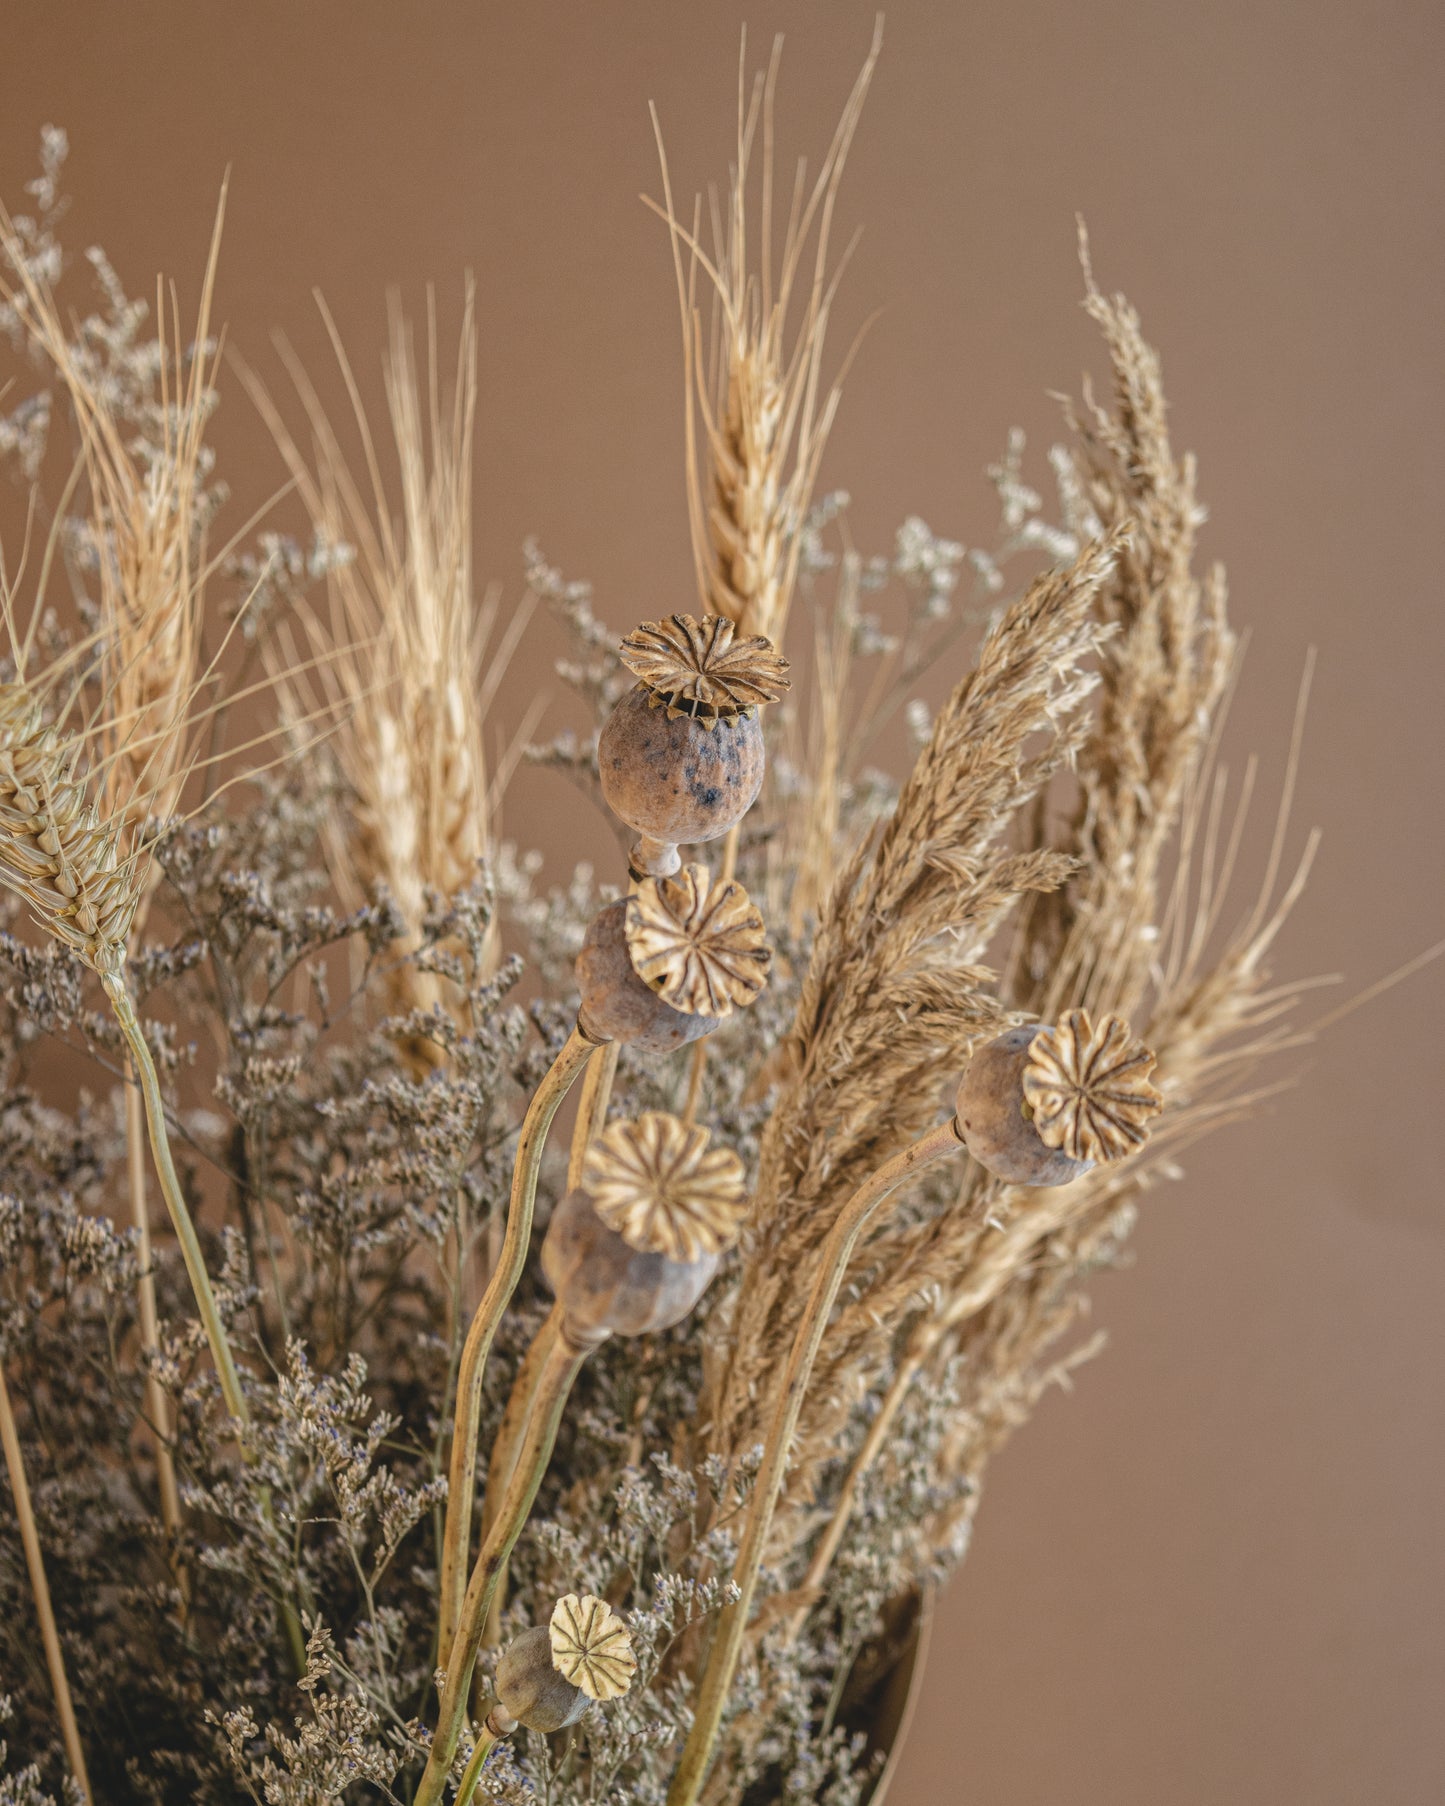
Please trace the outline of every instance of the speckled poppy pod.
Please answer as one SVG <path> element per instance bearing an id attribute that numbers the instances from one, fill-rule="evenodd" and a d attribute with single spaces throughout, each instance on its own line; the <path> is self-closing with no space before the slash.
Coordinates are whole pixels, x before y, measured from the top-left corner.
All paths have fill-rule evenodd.
<path id="1" fill-rule="evenodd" d="M 725 1149 L 709 1149 L 707 1132 L 660 1113 L 648 1113 L 636 1122 L 612 1123 L 588 1155 L 582 1185 L 569 1192 L 554 1211 L 542 1249 L 542 1270 L 562 1306 L 569 1334 L 578 1339 L 642 1335 L 673 1326 L 693 1309 L 717 1270 L 719 1253 L 737 1237 L 746 1197 L 741 1161 Z"/>
<path id="2" fill-rule="evenodd" d="M 673 615 L 659 622 L 644 623 L 622 641 L 621 658 L 640 680 L 616 705 L 601 733 L 598 755 L 601 785 L 606 802 L 640 836 L 631 856 L 637 873 L 670 877 L 680 866 L 679 845 L 710 841 L 727 833 L 744 815 L 759 793 L 766 763 L 758 706 L 777 699 L 790 687 L 787 662 L 765 637 L 738 636 L 733 623 L 722 616 Z"/>
<path id="3" fill-rule="evenodd" d="M 957 1094 L 957 1119 L 964 1143 L 983 1167 L 1010 1183 L 1039 1187 L 1065 1185 L 1097 1165 L 1126 1156 L 1146 1141 L 1149 1121 L 1162 1109 L 1162 1098 L 1148 1079 L 1157 1057 L 1133 1036 L 1124 1018 L 1110 1014 L 1093 1025 L 1086 1010 L 1069 1011 L 1055 1027 L 1028 1025 L 1006 1031 L 977 1052 L 965 1072 Z"/>
<path id="4" fill-rule="evenodd" d="M 580 1020 L 584 1032 L 596 1039 L 619 1041 L 651 1055 L 670 1052 L 711 1032 L 729 1013 L 752 1002 L 765 986 L 771 959 L 762 918 L 742 886 L 731 879 L 712 885 L 703 866 L 690 866 L 679 879 L 646 879 L 631 897 L 604 907 L 589 926 L 576 966 L 581 999 Z"/>

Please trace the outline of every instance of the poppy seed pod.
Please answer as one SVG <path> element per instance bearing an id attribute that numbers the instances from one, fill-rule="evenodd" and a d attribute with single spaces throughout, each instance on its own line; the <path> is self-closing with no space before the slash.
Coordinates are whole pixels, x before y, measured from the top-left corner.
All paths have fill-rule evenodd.
<path id="1" fill-rule="evenodd" d="M 667 877 L 679 868 L 678 845 L 719 839 L 739 821 L 759 794 L 766 759 L 757 705 L 776 699 L 788 689 L 787 662 L 761 637 L 739 637 L 726 617 L 674 615 L 661 622 L 643 624 L 622 642 L 621 657 L 640 680 L 615 706 L 601 734 L 598 753 L 601 788 L 609 807 L 641 836 L 632 856 L 639 872 Z"/>
<path id="2" fill-rule="evenodd" d="M 542 1270 L 564 1311 L 568 1331 L 579 1337 L 637 1336 L 669 1328 L 683 1319 L 693 1309 L 718 1269 L 718 1255 L 709 1253 L 689 1262 L 672 1261 L 663 1253 L 636 1249 L 602 1220 L 586 1190 L 578 1188 L 567 1193 L 553 1213 L 542 1248 Z"/>
<path id="3" fill-rule="evenodd" d="M 598 1040 L 621 1042 L 647 1054 L 666 1054 L 707 1034 L 717 1027 L 720 1017 L 689 1013 L 674 1007 L 645 983 L 635 970 L 627 938 L 627 898 L 602 908 L 589 926 L 575 966 L 581 997 L 579 1020 L 584 1032 Z"/>
<path id="4" fill-rule="evenodd" d="M 576 1723 L 592 1703 L 588 1695 L 555 1667 L 549 1627 L 539 1626 L 524 1631 L 507 1647 L 497 1666 L 493 1690 L 503 1713 L 532 1730 L 551 1733 Z"/>
<path id="5" fill-rule="evenodd" d="M 1036 1187 L 1064 1186 L 1090 1169 L 1092 1161 L 1073 1159 L 1042 1141 L 1024 1097 L 1023 1075 L 1039 1025 L 1028 1025 L 1010 1029 L 977 1051 L 963 1074 L 955 1103 L 960 1134 L 971 1155 L 990 1172 L 1010 1183 Z"/>
<path id="6" fill-rule="evenodd" d="M 1071 1010 L 1054 1027 L 1026 1026 L 1007 1031 L 980 1050 L 965 1072 L 957 1097 L 958 1125 L 969 1151 L 990 1171 L 1012 1183 L 1034 1186 L 1064 1185 L 1097 1164 L 1121 1159 L 1145 1143 L 1150 1119 L 1162 1109 L 1162 1098 L 1149 1080 L 1156 1056 L 1132 1035 L 1124 1019 L 1109 1013 L 1095 1026 L 1085 1010 Z"/>

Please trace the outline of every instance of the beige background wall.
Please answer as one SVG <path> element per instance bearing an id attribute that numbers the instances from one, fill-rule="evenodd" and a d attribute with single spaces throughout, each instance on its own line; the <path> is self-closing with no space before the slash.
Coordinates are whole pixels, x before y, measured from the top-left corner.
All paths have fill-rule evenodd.
<path id="1" fill-rule="evenodd" d="M 1427 3 L 906 3 L 898 5 L 846 188 L 843 228 L 865 227 L 840 316 L 845 331 L 882 306 L 846 395 L 824 482 L 852 490 L 859 541 L 879 549 L 907 511 L 962 539 L 986 539 L 993 513 L 982 471 L 1017 422 L 1042 454 L 1055 415 L 1046 395 L 1100 362 L 1077 301 L 1073 214 L 1087 214 L 1102 281 L 1127 288 L 1164 352 L 1178 438 L 1198 452 L 1212 516 L 1206 547 L 1230 566 L 1237 617 L 1254 635 L 1230 744 L 1279 762 L 1305 648 L 1321 649 L 1297 820 L 1325 827 L 1324 853 L 1281 960 L 1285 975 L 1338 970 L 1362 986 L 1441 934 L 1442 621 L 1439 537 L 1445 441 L 1441 388 L 1444 13 Z M 1439 967 L 1334 1033 L 1268 1114 L 1196 1152 L 1187 1182 L 1155 1200 L 1138 1235 L 1136 1270 L 1100 1286 L 1097 1315 L 1112 1343 L 1069 1398 L 1053 1397 L 997 1466 L 970 1561 L 946 1600 L 898 1804 L 1421 1806 L 1445 1798 L 1445 1465 L 1441 1450 L 1445 1243 L 1439 1174 Z M 618 623 L 689 600 L 674 305 L 664 236 L 635 198 L 656 185 L 646 101 L 658 101 L 682 191 L 725 171 L 740 5 L 224 4 L 8 0 L 0 33 L 0 192 L 15 205 L 45 120 L 70 128 L 71 242 L 102 240 L 134 290 L 172 271 L 192 297 L 222 170 L 234 168 L 219 304 L 234 342 L 275 375 L 266 334 L 280 326 L 319 370 L 326 356 L 310 290 L 327 293 L 375 403 L 387 284 L 419 306 L 430 277 L 452 322 L 464 268 L 477 272 L 484 334 L 478 564 L 518 593 L 521 539 L 532 531 Z M 784 28 L 783 150 L 819 148 L 868 42 L 871 5 L 755 3 L 745 11 L 758 53 Z M 607 853 L 605 833 L 558 785 L 530 777 L 513 794 L 512 827 L 542 836 L 558 861 Z M 217 430 L 240 516 L 278 481 L 275 458 L 233 382 Z M 556 647 L 542 635 L 525 676 L 540 683 Z"/>

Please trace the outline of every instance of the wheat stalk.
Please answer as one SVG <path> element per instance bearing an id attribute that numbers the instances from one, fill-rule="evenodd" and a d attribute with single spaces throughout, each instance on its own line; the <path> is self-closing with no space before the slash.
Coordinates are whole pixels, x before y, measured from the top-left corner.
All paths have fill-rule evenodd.
<path id="1" fill-rule="evenodd" d="M 685 452 L 692 544 L 700 600 L 706 612 L 724 614 L 744 631 L 782 643 L 798 567 L 801 531 L 841 394 L 841 377 L 825 387 L 823 367 L 827 331 L 840 268 L 829 271 L 830 244 L 837 194 L 881 46 L 881 20 L 811 189 L 800 164 L 779 249 L 774 242 L 774 101 L 782 38 L 777 39 L 766 73 L 747 83 L 745 33 L 739 61 L 736 156 L 723 219 L 714 206 L 712 255 L 677 216 L 659 118 L 652 110 L 664 192 L 663 205 L 650 202 L 669 227 L 681 319 L 685 391 Z M 711 359 L 696 297 L 699 271 L 712 291 L 715 313 Z M 751 222 L 751 167 L 759 130 L 762 134 L 757 244 Z"/>
<path id="2" fill-rule="evenodd" d="M 0 1361 L 0 1443 L 4 1453 L 47 1664 L 66 1753 L 73 1777 L 88 1806 L 93 1797 L 80 1738 L 60 1640 L 56 1623 L 17 1429 L 3 1365 Z"/>
<path id="3" fill-rule="evenodd" d="M 149 814 L 170 815 L 179 800 L 188 719 L 197 683 L 204 598 L 204 429 L 212 408 L 210 322 L 226 197 L 223 185 L 202 286 L 190 356 L 183 350 L 177 304 L 167 314 L 165 288 L 158 283 L 156 361 L 160 384 L 160 439 L 143 466 L 105 391 L 76 352 L 50 288 L 20 251 L 9 219 L 0 215 L 0 252 L 21 284 L 18 292 L 1 278 L 8 299 L 25 301 L 24 318 L 33 342 L 54 368 L 71 400 L 89 492 L 88 548 L 99 583 L 99 675 L 103 693 L 97 738 L 106 764 L 101 807 L 135 835 Z M 139 1239 L 138 1305 L 141 1343 L 150 1361 L 145 1379 L 146 1408 L 153 1430 L 162 1516 L 174 1545 L 182 1525 L 179 1492 L 170 1445 L 170 1405 L 157 1374 L 159 1332 L 145 1182 L 143 1115 L 139 1082 L 133 1070 L 124 1105 L 131 1218 Z M 137 898 L 131 932 L 142 927 L 149 897 L 148 879 Z"/>
<path id="4" fill-rule="evenodd" d="M 400 473 L 400 508 L 394 512 L 355 377 L 328 310 L 321 306 L 351 401 L 363 453 L 364 479 L 355 477 L 315 387 L 288 346 L 281 350 L 312 432 L 312 457 L 303 454 L 264 385 L 242 365 L 243 379 L 279 444 L 319 542 L 344 555 L 327 562 L 327 616 L 302 615 L 302 631 L 328 654 L 315 678 L 299 678 L 294 648 L 272 660 L 282 699 L 297 718 L 334 708 L 337 724 L 331 747 L 345 782 L 350 808 L 333 818 L 326 844 L 332 879 L 345 904 L 356 908 L 381 884 L 396 901 L 408 926 L 394 965 L 392 999 L 400 1010 L 425 1010 L 451 1001 L 450 987 L 413 963 L 429 892 L 454 896 L 493 848 L 500 799 L 517 754 L 514 744 L 490 776 L 485 745 L 487 716 L 529 612 L 523 606 L 498 633 L 498 596 L 490 591 L 478 608 L 473 588 L 472 459 L 477 397 L 475 293 L 468 281 L 451 399 L 442 398 L 434 298 L 429 297 L 425 376 L 419 367 L 412 330 L 394 294 L 389 306 L 389 344 L 384 370 L 389 422 Z M 407 1052 L 419 1075 L 437 1064 L 434 1045 L 416 1038 Z"/>

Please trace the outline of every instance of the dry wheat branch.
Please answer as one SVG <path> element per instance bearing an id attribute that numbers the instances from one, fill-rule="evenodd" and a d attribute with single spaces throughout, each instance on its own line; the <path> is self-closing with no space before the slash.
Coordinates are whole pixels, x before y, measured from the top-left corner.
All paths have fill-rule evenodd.
<path id="1" fill-rule="evenodd" d="M 699 594 L 705 612 L 724 614 L 748 634 L 761 633 L 781 645 L 798 568 L 800 535 L 841 394 L 841 373 L 829 385 L 822 374 L 826 337 L 842 262 L 830 269 L 830 244 L 839 186 L 881 47 L 881 20 L 812 186 L 799 164 L 780 247 L 774 240 L 774 103 L 782 40 L 777 38 L 766 72 L 747 82 L 745 33 L 739 59 L 736 156 L 724 208 L 712 197 L 713 249 L 705 252 L 698 235 L 699 203 L 691 230 L 676 215 L 660 124 L 653 111 L 664 193 L 663 205 L 650 202 L 669 227 L 682 325 L 685 391 L 685 451 L 690 521 Z M 697 298 L 699 273 L 712 292 L 714 311 L 710 353 Z M 752 166 L 760 129 L 762 138 L 756 241 L 752 215 Z"/>

